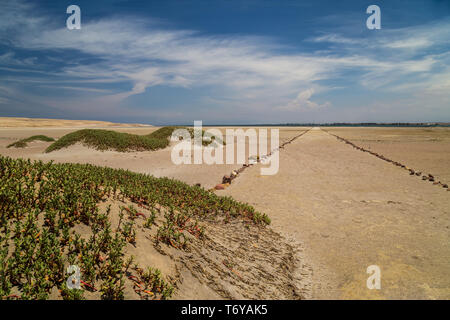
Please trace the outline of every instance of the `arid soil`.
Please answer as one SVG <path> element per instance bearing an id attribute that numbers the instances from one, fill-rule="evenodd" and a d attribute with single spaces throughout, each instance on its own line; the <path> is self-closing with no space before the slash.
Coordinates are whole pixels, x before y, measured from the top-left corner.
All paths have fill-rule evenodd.
<path id="1" fill-rule="evenodd" d="M 268 228 L 237 220 L 226 221 L 222 220 L 202 220 L 199 224 L 205 228 L 205 238 L 200 239 L 186 233 L 190 240 L 187 249 L 179 250 L 157 241 L 157 229 L 163 222 L 163 217 L 159 215 L 150 229 L 144 227 L 145 218 L 139 217 L 136 221 L 137 231 L 135 244 L 128 243 L 125 250 L 126 258 L 133 256 L 135 263 L 144 268 L 148 267 L 157 268 L 162 272 L 164 278 L 174 285 L 175 289 L 172 299 L 301 299 L 308 298 L 310 291 L 310 271 L 303 264 L 300 250 L 287 242 L 282 236 Z M 111 225 L 114 231 L 119 222 L 120 206 L 136 205 L 129 201 L 108 200 L 101 203 L 99 208 L 102 213 L 110 206 Z M 150 298 L 145 294 L 137 294 L 135 283 L 125 276 L 124 292 L 126 299 Z M 92 234 L 90 227 L 80 224 L 76 230 L 86 241 Z M 86 299 L 100 299 L 100 293 L 85 291 Z M 151 213 L 142 207 L 139 211 L 148 217 Z M 50 299 L 60 299 L 55 289 Z M 100 283 L 92 283 L 93 287 L 99 288 Z"/>
<path id="2" fill-rule="evenodd" d="M 277 233 L 268 228 L 257 227 L 237 221 L 227 223 L 221 222 L 207 223 L 206 232 L 207 236 L 201 245 L 192 246 L 192 251 L 188 253 L 175 252 L 175 261 L 180 261 L 185 268 L 180 273 L 181 280 L 174 299 L 213 299 L 304 299 L 310 297 L 311 287 L 311 270 L 305 263 L 301 254 L 301 249 L 294 246 Z"/>
<path id="3" fill-rule="evenodd" d="M 177 283 L 174 299 L 330 299 L 450 299 L 450 192 L 366 152 L 360 151 L 329 134 L 337 135 L 415 169 L 434 174 L 439 181 L 450 182 L 450 130 L 442 128 L 324 128 L 314 128 L 280 149 L 280 168 L 278 174 L 271 176 L 260 176 L 261 163 L 247 168 L 226 189 L 215 192 L 253 205 L 257 210 L 268 214 L 272 221 L 271 227 L 262 228 L 237 221 L 204 221 L 207 239 L 201 241 L 194 239 L 190 250 L 185 252 L 162 246 L 155 246 L 153 235 L 139 231 L 137 241 L 139 248 L 128 247 L 130 254 L 138 255 L 141 263 L 153 265 Z M 5 148 L 12 142 L 32 135 L 43 134 L 56 138 L 80 128 L 75 126 L 70 128 L 0 128 L 0 151 L 2 155 L 47 161 L 88 163 L 175 178 L 191 184 L 200 183 L 206 190 L 221 182 L 223 176 L 242 165 L 174 165 L 170 158 L 172 147 L 157 151 L 120 153 L 111 151 L 101 152 L 77 145 L 47 154 L 43 153 L 49 142 L 32 142 L 25 149 Z M 366 285 L 367 275 L 366 270 L 369 265 L 378 265 L 381 270 L 382 290 L 369 290 Z M 290 140 L 308 128 L 280 128 L 280 144 Z M 118 131 L 139 134 L 147 134 L 158 128 L 113 128 Z"/>
<path id="4" fill-rule="evenodd" d="M 263 210 L 271 217 L 274 230 L 304 246 L 304 253 L 313 270 L 312 299 L 336 298 L 341 299 L 363 298 L 376 299 L 450 299 L 450 192 L 409 174 L 406 170 L 399 168 L 368 153 L 361 152 L 342 142 L 319 128 L 315 128 L 289 145 L 280 154 L 280 172 L 273 176 L 260 176 L 257 166 L 250 168 L 227 189 L 217 193 L 232 196 L 238 200 L 247 201 L 259 210 Z M 382 290 L 368 290 L 366 268 L 372 264 L 381 267 Z M 450 156 L 444 152 L 448 146 L 442 146 L 440 157 Z"/>
<path id="5" fill-rule="evenodd" d="M 410 167 L 419 171 L 429 173 L 435 176 L 436 180 L 442 181 L 450 185 L 450 128 L 434 127 L 436 128 L 359 128 L 355 130 L 354 128 L 326 128 L 327 131 L 349 140 L 364 148 L 380 153 L 393 160 L 401 162 Z"/>

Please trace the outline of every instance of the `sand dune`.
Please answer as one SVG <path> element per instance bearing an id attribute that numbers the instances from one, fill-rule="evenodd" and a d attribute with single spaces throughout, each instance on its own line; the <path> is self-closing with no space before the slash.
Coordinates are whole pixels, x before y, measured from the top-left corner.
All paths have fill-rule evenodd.
<path id="1" fill-rule="evenodd" d="M 128 124 L 116 123 L 104 121 L 80 120 L 72 120 L 52 119 L 30 118 L 8 117 L 0 117 L 0 127 L 14 128 L 27 127 L 73 127 L 87 128 L 100 127 L 151 127 L 151 125 L 141 124 Z"/>

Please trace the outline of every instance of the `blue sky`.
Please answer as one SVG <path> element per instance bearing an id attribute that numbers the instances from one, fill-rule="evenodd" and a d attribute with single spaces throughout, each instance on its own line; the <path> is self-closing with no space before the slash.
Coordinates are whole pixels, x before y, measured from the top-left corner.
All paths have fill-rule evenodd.
<path id="1" fill-rule="evenodd" d="M 450 0 L 422 1 L 319 1 L 216 0 L 138 1 L 44 1 L 2 0 L 0 12 L 0 116 L 12 116 L 102 120 L 159 124 L 188 124 L 201 119 L 207 124 L 246 124 L 299 122 L 450 121 Z M 66 7 L 76 3 L 81 9 L 81 30 L 67 30 L 66 25 Z M 381 30 L 367 30 L 366 25 L 366 7 L 376 3 L 381 9 Z"/>

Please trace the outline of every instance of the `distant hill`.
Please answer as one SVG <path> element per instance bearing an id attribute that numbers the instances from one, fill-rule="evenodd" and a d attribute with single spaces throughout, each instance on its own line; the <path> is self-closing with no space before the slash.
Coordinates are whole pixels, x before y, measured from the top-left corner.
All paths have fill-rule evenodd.
<path id="1" fill-rule="evenodd" d="M 96 128 L 129 127 L 152 127 L 151 125 L 145 124 L 138 124 L 116 123 L 104 121 L 80 120 L 49 119 L 39 118 L 31 118 L 9 117 L 0 117 L 0 127 L 77 127 L 75 128 L 81 127 L 85 128 L 88 127 Z"/>

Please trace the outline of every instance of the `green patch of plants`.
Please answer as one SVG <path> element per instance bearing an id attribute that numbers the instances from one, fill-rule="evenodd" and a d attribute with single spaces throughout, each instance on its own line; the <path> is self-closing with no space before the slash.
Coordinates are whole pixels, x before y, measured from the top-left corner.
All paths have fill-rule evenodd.
<path id="1" fill-rule="evenodd" d="M 184 127 L 176 126 L 168 126 L 160 128 L 159 129 L 147 135 L 149 137 L 157 139 L 163 139 L 167 140 L 170 139 L 171 136 L 174 130 L 175 131 L 177 129 L 181 129 Z"/>
<path id="2" fill-rule="evenodd" d="M 83 164 L 55 164 L 0 156 L 0 299 L 48 299 L 55 287 L 63 299 L 83 299 L 85 291 L 98 292 L 103 299 L 124 299 L 124 284 L 128 281 L 137 282 L 136 291 L 152 299 L 170 298 L 173 288 L 161 278 L 161 274 L 153 269 L 144 273 L 138 266 L 131 268 L 132 261 L 126 258 L 126 245 L 135 243 L 137 218 L 144 215 L 145 226 L 151 229 L 158 214 L 164 214 L 162 225 L 158 228 L 157 241 L 181 249 L 189 245 L 188 238 L 203 238 L 205 230 L 199 222 L 222 216 L 229 219 L 238 218 L 254 223 L 264 225 L 271 222 L 266 215 L 255 211 L 253 207 L 236 201 L 229 197 L 222 197 L 198 187 L 193 187 L 176 180 L 135 173 L 128 171 Z M 122 201 L 131 201 L 134 205 L 120 207 L 119 225 L 113 230 L 109 221 L 111 207 L 101 211 L 98 204 L 107 199 Z M 76 290 L 67 288 L 67 268 L 70 264 L 79 266 L 81 273 L 81 289 Z M 90 227 L 91 236 L 85 239 L 75 230 L 80 224 Z M 146 216 L 139 212 L 139 208 L 145 208 L 151 215 Z M 132 276 L 133 269 L 137 276 Z"/>
<path id="3" fill-rule="evenodd" d="M 156 215 L 157 214 L 155 209 L 153 208 L 152 207 L 150 214 L 150 215 L 146 220 L 143 226 L 146 228 L 150 229 L 154 224 L 155 223 Z"/>
<path id="4" fill-rule="evenodd" d="M 135 290 L 141 298 L 146 299 L 150 299 L 154 297 L 156 293 L 160 295 L 161 299 L 166 299 L 170 298 L 174 291 L 174 287 L 163 280 L 160 270 L 149 267 L 146 271 L 136 265 L 132 269 L 137 272 L 137 276 L 132 276 L 131 278 L 134 282 Z"/>
<path id="5" fill-rule="evenodd" d="M 26 147 L 28 142 L 36 141 L 40 141 L 49 142 L 55 141 L 55 139 L 44 135 L 36 135 L 23 139 L 20 140 L 8 145 L 7 148 L 15 147 L 18 148 L 22 148 Z"/>
<path id="6" fill-rule="evenodd" d="M 45 151 L 47 153 L 64 148 L 68 147 L 77 143 L 81 143 L 89 147 L 102 151 L 109 150 L 113 150 L 121 152 L 134 151 L 141 151 L 162 149 L 168 146 L 170 142 L 170 138 L 174 130 L 184 127 L 168 126 L 159 129 L 147 135 L 138 135 L 107 130 L 99 129 L 85 129 L 76 131 L 68 134 L 62 137 L 48 147 Z M 210 139 L 205 139 L 201 142 L 205 145 L 209 145 L 214 141 L 224 144 L 220 139 L 215 139 L 215 137 L 210 137 Z M 193 129 L 188 129 L 190 132 L 192 138 L 193 136 Z M 204 130 L 202 134 L 206 137 Z"/>
<path id="7" fill-rule="evenodd" d="M 107 130 L 97 129 L 84 129 L 70 133 L 62 137 L 48 147 L 45 151 L 47 153 L 74 145 L 79 142 L 87 146 L 101 151 L 108 150 L 113 150 L 122 152 L 131 151 L 137 151 L 154 150 L 164 148 L 169 144 L 169 140 L 166 137 L 165 139 L 152 137 L 151 135 L 138 135 Z"/>

